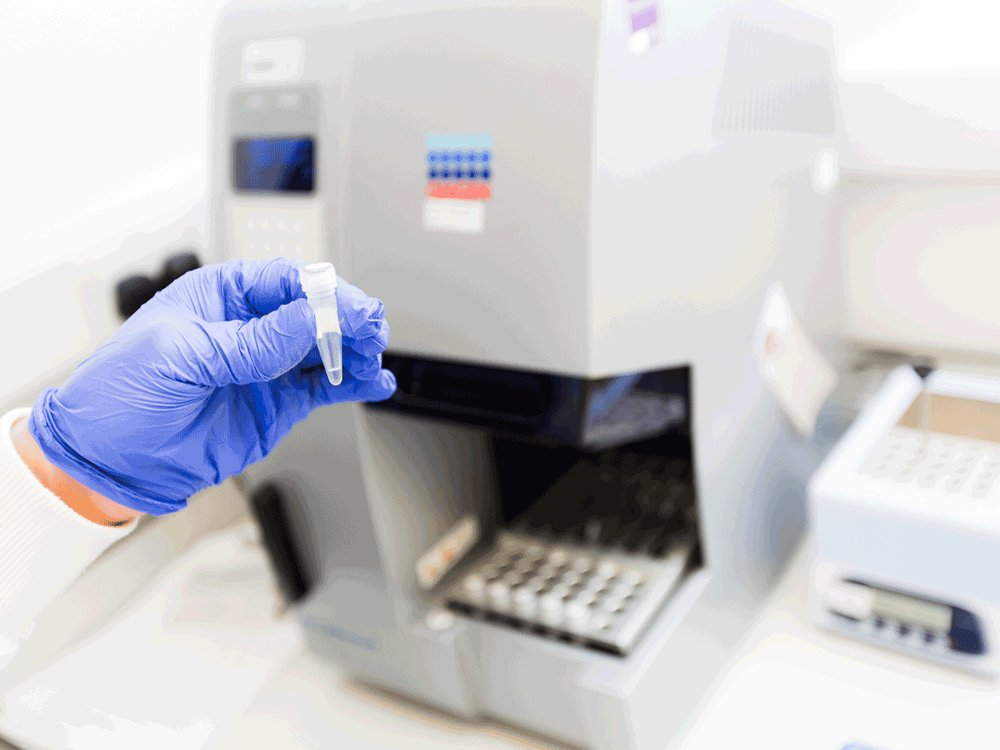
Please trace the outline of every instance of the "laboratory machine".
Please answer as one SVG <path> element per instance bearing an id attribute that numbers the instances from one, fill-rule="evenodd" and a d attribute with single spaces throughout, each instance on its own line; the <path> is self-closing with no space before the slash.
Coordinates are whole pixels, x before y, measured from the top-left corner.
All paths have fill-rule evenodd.
<path id="1" fill-rule="evenodd" d="M 400 389 L 387 403 L 333 408 L 316 413 L 246 477 L 248 493 L 267 506 L 262 516 L 286 527 L 266 533 L 312 648 L 358 679 L 465 718 L 490 717 L 568 744 L 588 748 L 663 748 L 677 736 L 803 530 L 806 482 L 822 454 L 796 381 L 763 361 L 781 354 L 763 322 L 776 299 L 786 326 L 795 323 L 792 363 L 839 359 L 840 290 L 830 224 L 840 127 L 829 26 L 780 4 L 721 0 L 430 0 L 372 2 L 236 2 L 225 11 L 216 34 L 212 152 L 213 242 L 230 257 L 294 256 L 306 263 L 333 261 L 339 274 L 384 301 L 393 336 L 383 363 L 396 373 Z"/>
<path id="2" fill-rule="evenodd" d="M 810 514 L 816 540 L 811 609 L 817 623 L 841 633 L 957 668 L 996 677 L 1000 674 L 997 646 L 1000 594 L 995 573 L 1000 562 L 1000 482 L 1000 379 L 937 370 L 923 380 L 911 367 L 900 367 L 886 382 L 826 461 L 810 485 Z"/>

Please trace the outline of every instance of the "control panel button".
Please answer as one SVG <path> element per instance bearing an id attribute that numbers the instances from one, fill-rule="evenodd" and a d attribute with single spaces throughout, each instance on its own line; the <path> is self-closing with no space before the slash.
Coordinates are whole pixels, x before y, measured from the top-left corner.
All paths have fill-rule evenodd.
<path id="1" fill-rule="evenodd" d="M 830 584 L 824 595 L 825 605 L 830 611 L 843 616 L 858 620 L 865 620 L 869 618 L 872 611 L 874 594 L 869 587 L 847 582 L 839 581 Z"/>
<path id="2" fill-rule="evenodd" d="M 294 111 L 302 108 L 304 101 L 304 97 L 302 93 L 298 92 L 281 93 L 277 98 L 277 105 L 282 109 Z"/>

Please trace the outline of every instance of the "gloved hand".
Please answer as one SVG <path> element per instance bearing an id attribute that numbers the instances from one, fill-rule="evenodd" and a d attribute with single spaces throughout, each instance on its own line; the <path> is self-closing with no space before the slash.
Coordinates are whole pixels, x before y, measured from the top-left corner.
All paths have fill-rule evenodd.
<path id="1" fill-rule="evenodd" d="M 192 271 L 157 294 L 75 370 L 62 387 L 45 391 L 34 405 L 28 428 L 50 461 L 89 488 L 124 506 L 159 515 L 185 508 L 187 497 L 236 473 L 267 455 L 295 424 L 317 407 L 347 401 L 377 401 L 389 398 L 397 387 L 393 374 L 381 368 L 381 355 L 389 341 L 382 303 L 341 279 L 337 292 L 344 347 L 344 379 L 340 386 L 330 386 L 317 351 L 315 317 L 301 289 L 295 264 L 281 259 L 268 262 L 233 261 Z"/>

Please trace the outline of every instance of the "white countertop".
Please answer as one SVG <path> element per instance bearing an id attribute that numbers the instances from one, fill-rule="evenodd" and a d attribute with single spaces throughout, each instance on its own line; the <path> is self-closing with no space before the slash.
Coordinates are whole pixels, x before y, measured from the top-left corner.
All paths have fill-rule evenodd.
<path id="1" fill-rule="evenodd" d="M 239 525 L 196 544 L 98 632 L 67 649 L 60 658 L 7 693 L 0 733 L 25 747 L 124 748 L 239 750 L 280 747 L 284 750 L 461 748 L 465 750 L 538 750 L 556 746 L 500 725 L 467 723 L 353 683 L 305 650 L 297 626 L 290 618 L 276 616 L 276 598 L 260 548 L 249 542 L 249 528 Z M 679 745 L 684 750 L 759 748 L 840 750 L 853 743 L 876 750 L 985 750 L 1000 747 L 1000 685 L 818 631 L 806 620 L 807 547 L 802 548 Z"/>
<path id="2" fill-rule="evenodd" d="M 808 543 L 799 550 L 756 623 L 725 670 L 693 730 L 681 746 L 686 750 L 717 750 L 721 748 L 778 748 L 791 750 L 822 749 L 839 750 L 854 743 L 866 750 L 994 750 L 1000 746 L 1000 684 L 816 629 L 808 620 L 806 604 L 810 550 Z"/>
<path id="3" fill-rule="evenodd" d="M 722 674 L 698 719 L 678 746 L 684 750 L 735 750 L 739 748 L 795 750 L 841 750 L 854 744 L 866 750 L 994 750 L 1000 746 L 1000 685 L 817 630 L 807 619 L 806 601 L 809 548 L 803 545 L 757 621 Z M 473 726 L 346 682 L 338 675 L 305 654 L 295 659 L 267 686 L 217 749 L 232 750 L 249 747 L 256 738 L 297 750 L 337 747 L 364 748 L 553 748 L 551 744 L 496 727 Z"/>

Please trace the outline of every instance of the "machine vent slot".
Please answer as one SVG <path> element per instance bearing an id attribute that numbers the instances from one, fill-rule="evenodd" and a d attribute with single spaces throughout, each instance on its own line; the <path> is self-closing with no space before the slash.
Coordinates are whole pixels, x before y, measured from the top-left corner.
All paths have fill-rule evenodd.
<path id="1" fill-rule="evenodd" d="M 743 22 L 734 25 L 722 83 L 716 108 L 715 129 L 718 135 L 737 133 L 793 133 L 820 136 L 833 136 L 836 130 L 836 105 L 832 61 L 827 50 L 820 46 L 787 37 L 779 33 Z"/>

